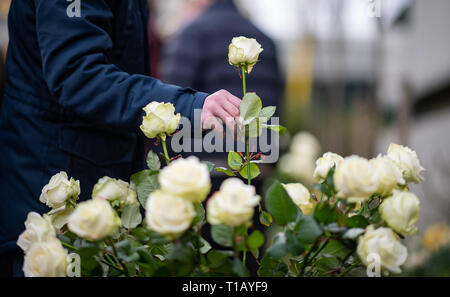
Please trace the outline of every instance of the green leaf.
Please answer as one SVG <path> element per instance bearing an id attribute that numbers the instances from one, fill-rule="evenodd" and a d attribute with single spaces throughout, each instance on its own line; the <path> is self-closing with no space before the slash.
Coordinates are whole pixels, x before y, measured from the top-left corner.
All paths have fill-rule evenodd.
<path id="1" fill-rule="evenodd" d="M 312 216 L 303 216 L 299 221 L 295 227 L 295 229 L 293 229 L 297 232 L 297 236 L 302 242 L 309 243 L 313 243 L 317 238 L 321 236 L 323 232 L 320 226 L 319 225 Z"/>
<path id="2" fill-rule="evenodd" d="M 220 266 L 228 259 L 229 255 L 228 251 L 227 251 L 212 250 L 208 252 L 206 256 L 209 263 L 209 266 L 212 268 L 216 268 Z"/>
<path id="3" fill-rule="evenodd" d="M 366 228 L 369 224 L 365 217 L 364 217 L 360 215 L 356 215 L 347 219 L 345 223 L 348 228 Z"/>
<path id="4" fill-rule="evenodd" d="M 259 118 L 261 122 L 266 122 L 270 120 L 270 119 L 274 114 L 276 110 L 276 107 L 274 106 L 267 106 L 262 109 L 259 114 Z"/>
<path id="5" fill-rule="evenodd" d="M 209 161 L 203 161 L 202 163 L 206 165 L 207 165 L 209 172 L 211 172 L 216 168 L 215 164 Z"/>
<path id="6" fill-rule="evenodd" d="M 259 219 L 261 224 L 268 227 L 272 224 L 273 220 L 273 219 L 270 213 L 266 212 L 267 211 L 262 211 L 260 214 Z"/>
<path id="7" fill-rule="evenodd" d="M 228 154 L 228 164 L 231 169 L 237 170 L 241 169 L 241 168 L 243 164 L 242 157 L 237 152 L 231 151 Z"/>
<path id="8" fill-rule="evenodd" d="M 259 167 L 254 163 L 250 163 L 250 178 L 251 180 L 257 177 L 260 173 Z M 239 173 L 243 178 L 247 179 L 248 177 L 248 168 L 246 164 L 240 171 Z"/>
<path id="9" fill-rule="evenodd" d="M 267 249 L 267 252 L 274 260 L 282 258 L 288 253 L 287 242 L 287 238 L 285 233 L 283 232 L 279 232 L 281 233 L 276 234 L 273 240 L 273 242 L 271 246 Z"/>
<path id="10" fill-rule="evenodd" d="M 319 203 L 315 206 L 314 213 L 314 217 L 319 223 L 328 224 L 333 223 L 331 222 L 336 222 L 339 216 L 339 213 L 332 207 L 331 207 L 327 201 L 323 201 Z"/>
<path id="11" fill-rule="evenodd" d="M 278 133 L 279 135 L 283 135 L 286 131 L 287 133 L 287 128 L 283 127 L 285 126 L 277 125 L 263 125 L 263 128 L 269 129 L 274 131 Z"/>
<path id="12" fill-rule="evenodd" d="M 257 272 L 258 276 L 261 277 L 281 277 L 286 275 L 288 271 L 288 268 L 286 264 L 279 260 L 278 261 L 274 259 L 268 254 L 267 254 L 261 259 L 261 264 Z"/>
<path id="13" fill-rule="evenodd" d="M 229 226 L 223 225 L 212 225 L 211 228 L 211 235 L 214 241 L 219 244 L 226 247 L 231 247 L 233 243 L 234 229 L 234 228 Z"/>
<path id="14" fill-rule="evenodd" d="M 216 171 L 224 173 L 227 175 L 232 177 L 235 176 L 234 172 L 229 169 L 228 169 L 224 167 L 218 167 L 217 166 Z"/>
<path id="15" fill-rule="evenodd" d="M 194 207 L 196 212 L 196 215 L 193 220 L 192 224 L 194 225 L 201 222 L 205 219 L 205 210 L 202 204 L 200 203 L 194 203 Z"/>
<path id="16" fill-rule="evenodd" d="M 148 153 L 146 160 L 147 165 L 150 170 L 153 171 L 158 171 L 160 168 L 161 164 L 159 159 L 156 153 L 151 150 Z"/>
<path id="17" fill-rule="evenodd" d="M 249 273 L 246 267 L 245 266 L 239 259 L 235 258 L 233 262 L 233 268 L 232 268 L 234 273 L 239 277 L 248 277 L 249 275 Z"/>
<path id="18" fill-rule="evenodd" d="M 207 241 L 202 237 L 200 237 L 200 249 L 199 249 L 202 254 L 204 254 L 208 253 L 211 249 L 212 248 L 208 241 Z"/>
<path id="19" fill-rule="evenodd" d="M 262 108 L 262 104 L 261 100 L 257 94 L 255 93 L 247 93 L 243 98 L 241 103 L 239 107 L 240 111 L 240 115 L 243 119 L 244 121 L 243 125 L 248 125 L 252 120 L 258 117 L 260 112 Z"/>
<path id="20" fill-rule="evenodd" d="M 158 180 L 158 176 L 153 171 L 149 170 L 144 170 L 134 174 L 130 178 L 131 183 L 130 187 L 135 190 L 136 190 L 139 202 L 146 209 L 146 202 L 149 195 L 155 190 L 159 188 Z"/>
<path id="21" fill-rule="evenodd" d="M 286 244 L 288 252 L 293 256 L 297 256 L 302 254 L 304 252 L 305 248 L 304 246 L 291 230 L 288 230 L 285 232 L 286 236 Z"/>
<path id="22" fill-rule="evenodd" d="M 259 248 L 263 245 L 265 240 L 264 236 L 261 231 L 257 230 L 256 230 L 252 232 L 252 233 L 247 239 L 247 245 L 251 251 Z"/>
<path id="23" fill-rule="evenodd" d="M 140 211 L 139 206 L 135 204 L 130 204 L 125 207 L 122 213 L 121 219 L 122 223 L 125 228 L 130 229 L 137 227 L 142 221 L 142 217 Z"/>
<path id="24" fill-rule="evenodd" d="M 275 222 L 280 225 L 284 225 L 295 220 L 299 211 L 296 205 L 292 201 L 292 200 L 284 188 L 279 181 L 275 181 L 269 188 L 266 194 L 266 198 L 265 202 L 267 209 L 272 216 Z"/>

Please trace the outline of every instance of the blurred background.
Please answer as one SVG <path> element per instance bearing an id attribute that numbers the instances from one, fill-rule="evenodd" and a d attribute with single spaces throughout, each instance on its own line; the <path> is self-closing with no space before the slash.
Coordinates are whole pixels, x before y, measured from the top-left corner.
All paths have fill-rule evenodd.
<path id="1" fill-rule="evenodd" d="M 296 156 L 289 152 L 299 145 L 314 147 L 316 157 L 329 150 L 344 155 L 356 154 L 370 158 L 386 151 L 390 142 L 406 145 L 416 150 L 425 171 L 425 182 L 411 187 L 421 200 L 420 232 L 408 242 L 411 251 L 408 265 L 420 275 L 434 274 L 437 266 L 416 268 L 450 240 L 450 113 L 450 0 L 236 0 L 233 6 L 245 22 L 232 17 L 225 7 L 217 7 L 219 0 L 148 0 L 151 11 L 150 39 L 152 66 L 152 75 L 171 83 L 184 84 L 207 91 L 213 77 L 226 85 L 227 77 L 212 73 L 190 73 L 200 58 L 216 46 L 224 49 L 222 54 L 219 49 L 215 57 L 223 61 L 220 73 L 233 72 L 236 83 L 240 84 L 237 74 L 227 61 L 228 34 L 247 30 L 251 23 L 256 34 L 266 50 L 260 56 L 262 63 L 255 66 L 254 92 L 273 83 L 272 90 L 281 86 L 281 92 L 260 91 L 270 95 L 262 96 L 263 105 L 269 105 L 276 100 L 282 124 L 290 130 L 281 141 L 281 150 L 288 153 L 278 162 L 287 175 L 306 184 L 310 184 L 315 160 L 293 160 Z M 0 47 L 4 56 L 8 40 L 6 19 L 10 0 L 0 0 Z M 196 27 L 206 35 L 223 36 L 227 43 L 210 44 L 210 38 L 194 36 L 201 44 L 183 40 Z M 435 262 L 443 264 L 450 258 L 447 253 Z M 2 82 L 4 77 L 3 58 L 0 76 Z M 276 62 L 263 62 L 275 57 Z"/>

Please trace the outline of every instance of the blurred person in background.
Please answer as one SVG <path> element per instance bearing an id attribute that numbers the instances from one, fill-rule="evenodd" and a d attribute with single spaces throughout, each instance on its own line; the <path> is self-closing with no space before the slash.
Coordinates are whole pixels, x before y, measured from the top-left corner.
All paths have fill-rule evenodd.
<path id="1" fill-rule="evenodd" d="M 274 42 L 248 19 L 242 15 L 233 0 L 199 0 L 191 2 L 195 8 L 203 11 L 186 24 L 182 25 L 177 34 L 163 46 L 163 57 L 161 65 L 161 77 L 165 82 L 200 89 L 208 92 L 220 86 L 230 91 L 234 96 L 242 96 L 242 83 L 236 68 L 229 65 L 227 61 L 228 53 L 228 47 L 233 37 L 242 36 L 256 39 L 262 46 L 263 50 L 260 60 L 251 73 L 247 82 L 247 92 L 255 92 L 260 96 L 264 106 L 277 106 L 277 113 L 273 116 L 278 116 L 284 84 L 280 72 L 276 48 Z M 223 147 L 224 153 L 187 153 L 196 155 L 203 160 L 212 162 L 218 166 L 226 166 L 225 162 L 227 153 Z M 225 177 L 221 174 L 213 175 L 212 179 L 213 183 L 213 191 L 217 189 Z M 255 181 L 257 187 L 263 176 Z M 191 11 L 191 15 L 197 14 Z M 199 1 L 199 6 L 195 3 Z"/>
<path id="2" fill-rule="evenodd" d="M 46 213 L 49 209 L 38 200 L 42 188 L 54 174 L 63 171 L 81 181 L 81 201 L 90 198 L 91 190 L 100 177 L 106 176 L 128 180 L 131 174 L 145 168 L 145 137 L 139 129 L 144 114 L 143 107 L 153 101 L 173 103 L 177 112 L 193 121 L 198 120 L 203 128 L 215 128 L 207 125 L 217 115 L 223 122 L 239 116 L 240 99 L 223 90 L 211 95 L 191 89 L 165 84 L 149 75 L 150 71 L 148 24 L 148 8 L 146 0 L 127 1 L 85 0 L 81 1 L 36 0 L 32 1 L 12 1 L 8 18 L 9 42 L 6 64 L 6 86 L 0 121 L 0 215 L 0 275 L 22 275 L 23 254 L 16 243 L 18 236 L 24 229 L 24 222 L 29 212 Z M 201 119 L 193 118 L 196 109 L 201 110 Z"/>
<path id="3" fill-rule="evenodd" d="M 169 83 L 198 88 L 208 91 L 213 90 L 220 86 L 224 87 L 237 97 L 242 95 L 242 83 L 235 68 L 229 65 L 227 61 L 228 53 L 228 47 L 233 37 L 242 36 L 256 39 L 262 46 L 264 50 L 261 54 L 261 58 L 250 74 L 247 84 L 247 92 L 255 92 L 260 96 L 264 106 L 277 106 L 277 113 L 273 116 L 278 116 L 278 111 L 280 107 L 282 92 L 284 87 L 278 64 L 276 48 L 273 41 L 250 21 L 242 15 L 233 0 L 201 0 L 202 4 L 208 3 L 203 12 L 189 23 L 180 29 L 176 36 L 165 45 L 161 69 L 162 79 Z M 181 153 L 188 155 L 195 155 L 203 160 L 212 162 L 218 166 L 226 166 L 227 154 L 224 144 L 223 153 Z M 272 165 L 261 164 L 261 175 L 251 183 L 256 187 L 258 193 L 262 193 L 262 182 L 270 173 Z M 217 191 L 222 183 L 227 177 L 224 173 L 211 172 L 212 192 Z M 256 275 L 257 266 L 253 259 L 249 259 L 251 275 Z M 202 231 L 204 237 L 210 239 L 210 226 L 205 226 Z M 262 229 L 256 213 L 254 223 L 256 228 Z"/>

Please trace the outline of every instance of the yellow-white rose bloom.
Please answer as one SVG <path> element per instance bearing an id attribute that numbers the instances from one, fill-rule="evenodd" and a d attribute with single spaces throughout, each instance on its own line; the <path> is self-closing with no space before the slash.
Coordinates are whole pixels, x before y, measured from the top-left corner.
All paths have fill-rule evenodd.
<path id="1" fill-rule="evenodd" d="M 379 208 L 381 216 L 392 229 L 401 234 L 406 235 L 414 235 L 418 230 L 416 225 L 419 219 L 419 198 L 413 193 L 394 190 L 393 195 L 383 201 Z"/>
<path id="2" fill-rule="evenodd" d="M 373 226 L 369 226 L 366 230 L 365 234 L 358 239 L 357 253 L 362 262 L 367 266 L 373 263 L 373 259 L 379 257 L 381 269 L 385 273 L 391 272 L 396 273 L 400 273 L 401 271 L 400 266 L 404 264 L 408 255 L 407 248 L 402 245 L 394 233 L 390 228 L 379 228 L 375 230 Z"/>
<path id="3" fill-rule="evenodd" d="M 25 224 L 26 230 L 18 237 L 17 245 L 26 253 L 34 243 L 39 242 L 43 242 L 48 240 L 52 238 L 55 238 L 56 234 L 49 217 L 45 215 L 42 218 L 37 212 L 29 212 Z"/>
<path id="4" fill-rule="evenodd" d="M 181 234 L 189 228 L 196 214 L 195 210 L 191 202 L 161 190 L 156 190 L 149 195 L 146 204 L 146 222 L 148 228 L 158 233 L 166 236 L 170 238 L 175 238 Z"/>
<path id="5" fill-rule="evenodd" d="M 181 117 L 181 113 L 175 114 L 175 109 L 172 103 L 150 102 L 147 106 L 143 108 L 146 114 L 143 118 L 142 124 L 140 128 L 145 135 L 150 139 L 158 137 L 165 139 L 166 135 L 169 135 L 175 132 L 178 126 Z"/>
<path id="6" fill-rule="evenodd" d="M 94 186 L 92 194 L 92 198 L 99 198 L 104 199 L 110 201 L 118 200 L 121 204 L 126 205 L 133 203 L 138 203 L 136 199 L 136 192 L 129 187 L 129 183 L 121 180 L 108 177 L 104 177 L 99 179 L 98 183 Z"/>
<path id="7" fill-rule="evenodd" d="M 215 193 L 207 202 L 207 219 L 209 223 L 214 225 L 221 224 L 236 227 L 234 226 L 239 226 L 249 222 L 253 216 L 254 212 L 254 207 L 260 202 L 260 196 L 257 195 L 254 187 L 243 183 L 239 178 L 229 178 L 222 183 L 219 191 Z"/>
<path id="8" fill-rule="evenodd" d="M 395 164 L 399 167 L 406 182 L 420 183 L 424 180 L 420 173 L 425 169 L 421 165 L 416 152 L 407 147 L 393 143 L 388 148 L 387 156 L 393 160 Z"/>
<path id="9" fill-rule="evenodd" d="M 318 180 L 324 180 L 327 176 L 331 168 L 335 166 L 336 167 L 340 164 L 343 159 L 340 155 L 330 152 L 326 152 L 323 156 L 316 160 L 316 167 L 314 171 L 314 177 Z"/>
<path id="10" fill-rule="evenodd" d="M 334 176 L 334 183 L 335 187 L 338 192 L 338 196 L 347 199 L 352 202 L 360 202 L 365 200 L 375 193 L 379 185 L 379 175 L 375 168 L 367 159 L 357 156 L 351 156 L 345 158 L 336 169 Z"/>
<path id="11" fill-rule="evenodd" d="M 51 239 L 43 242 L 37 242 L 33 244 L 25 255 L 24 260 L 23 270 L 26 277 L 65 277 L 68 264 L 68 253 L 57 239 Z"/>
<path id="12" fill-rule="evenodd" d="M 260 54 L 263 50 L 260 44 L 256 40 L 252 38 L 248 38 L 242 36 L 233 38 L 231 43 L 229 47 L 228 59 L 230 64 L 237 67 L 245 66 L 247 70 L 247 73 L 251 73 L 252 69 L 257 62 Z"/>
<path id="13" fill-rule="evenodd" d="M 290 197 L 293 201 L 301 210 L 303 214 L 308 215 L 312 212 L 314 205 L 314 204 L 311 198 L 311 195 L 308 189 L 303 185 L 299 183 L 291 183 L 287 184 L 282 184 L 285 189 Z"/>
<path id="14" fill-rule="evenodd" d="M 388 157 L 379 155 L 378 157 L 370 160 L 370 161 L 377 171 L 379 175 L 380 183 L 376 192 L 382 196 L 386 196 L 391 194 L 393 190 L 399 186 L 405 185 L 405 181 L 400 170 L 396 164 Z"/>
<path id="15" fill-rule="evenodd" d="M 160 171 L 158 179 L 161 189 L 176 196 L 192 202 L 201 202 L 205 199 L 209 192 L 211 187 L 210 174 L 207 165 L 200 162 L 198 158 L 192 156 L 185 159 L 178 159 L 170 163 L 170 164 Z"/>
<path id="16" fill-rule="evenodd" d="M 48 184 L 43 187 L 39 200 L 43 203 L 52 208 L 55 209 L 63 207 L 68 199 L 77 199 L 80 192 L 80 185 L 79 181 L 72 178 L 69 180 L 66 172 L 62 171 L 54 175 L 50 180 Z"/>
<path id="17" fill-rule="evenodd" d="M 68 226 L 69 230 L 81 237 L 88 240 L 94 241 L 102 239 L 114 233 L 120 225 L 121 223 L 120 219 L 115 212 L 108 201 L 98 198 L 83 202 L 78 204 L 74 212 L 70 216 L 68 220 Z"/>

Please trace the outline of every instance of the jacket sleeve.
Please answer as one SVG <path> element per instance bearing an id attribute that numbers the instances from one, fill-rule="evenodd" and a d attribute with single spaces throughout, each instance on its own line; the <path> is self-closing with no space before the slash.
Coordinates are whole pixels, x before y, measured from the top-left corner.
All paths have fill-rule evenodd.
<path id="1" fill-rule="evenodd" d="M 207 94 L 195 91 L 189 88 L 182 88 L 164 83 L 148 76 L 125 73 L 111 62 L 108 54 L 112 49 L 112 43 L 113 13 L 107 0 L 81 0 L 81 17 L 69 17 L 66 12 L 67 6 L 71 3 L 64 0 L 35 0 L 36 28 L 42 62 L 43 74 L 50 92 L 62 107 L 73 112 L 77 115 L 90 123 L 123 129 L 134 129 L 139 125 L 143 113 L 142 108 L 151 101 L 161 101 L 173 103 L 177 112 L 193 121 L 194 109 L 201 109 Z"/>

